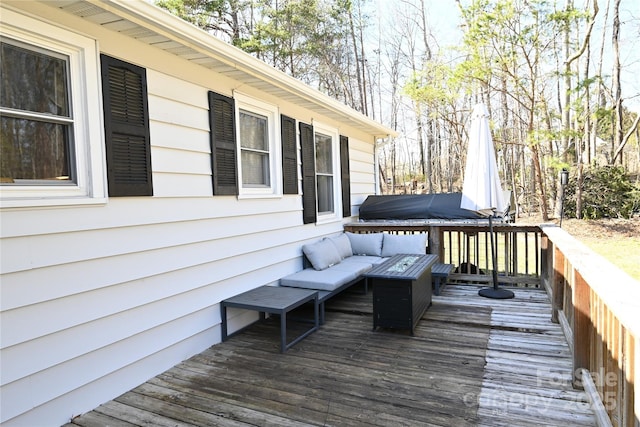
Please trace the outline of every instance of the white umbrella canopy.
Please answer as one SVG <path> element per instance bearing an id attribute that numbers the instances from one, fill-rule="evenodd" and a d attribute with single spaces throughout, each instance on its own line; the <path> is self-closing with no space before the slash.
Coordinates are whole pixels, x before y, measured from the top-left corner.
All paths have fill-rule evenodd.
<path id="1" fill-rule="evenodd" d="M 461 208 L 477 212 L 485 216 L 489 216 L 495 213 L 502 215 L 506 207 L 497 166 L 494 146 L 489 127 L 489 115 L 485 104 L 477 104 L 473 109 L 469 135 L 469 142 L 461 201 Z"/>
<path id="2" fill-rule="evenodd" d="M 473 109 L 469 135 L 469 143 L 460 208 L 477 212 L 489 218 L 491 252 L 493 271 L 492 270 L 493 287 L 481 289 L 479 295 L 490 298 L 501 299 L 507 299 L 515 297 L 512 291 L 498 288 L 496 249 L 492 218 L 497 213 L 502 215 L 506 208 L 495 156 L 495 150 L 489 127 L 489 114 L 484 104 L 477 104 Z"/>

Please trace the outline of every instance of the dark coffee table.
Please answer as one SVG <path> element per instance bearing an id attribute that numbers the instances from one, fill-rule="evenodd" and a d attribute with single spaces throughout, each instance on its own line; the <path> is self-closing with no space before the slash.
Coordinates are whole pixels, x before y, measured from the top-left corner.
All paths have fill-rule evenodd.
<path id="1" fill-rule="evenodd" d="M 221 301 L 222 335 L 222 341 L 226 341 L 231 336 L 239 332 L 239 330 L 230 335 L 227 332 L 227 308 L 231 307 L 257 311 L 260 311 L 260 320 L 265 320 L 265 313 L 278 314 L 280 317 L 281 352 L 285 351 L 318 329 L 319 323 L 319 314 L 318 291 L 290 287 L 268 286 L 262 286 L 227 299 Z M 313 326 L 308 330 L 293 340 L 289 343 L 286 342 L 286 333 L 287 313 L 300 306 L 309 302 L 314 302 L 314 313 Z"/>
<path id="2" fill-rule="evenodd" d="M 373 329 L 380 327 L 403 329 L 409 329 L 413 336 L 415 326 L 426 310 L 431 304 L 432 295 L 431 274 L 431 268 L 438 260 L 437 255 L 400 254 L 392 257 L 365 273 L 373 292 Z"/>

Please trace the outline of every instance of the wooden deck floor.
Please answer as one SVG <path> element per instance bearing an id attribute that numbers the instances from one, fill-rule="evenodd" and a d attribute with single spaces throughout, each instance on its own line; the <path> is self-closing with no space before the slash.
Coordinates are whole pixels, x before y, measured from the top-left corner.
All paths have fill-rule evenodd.
<path id="1" fill-rule="evenodd" d="M 72 425 L 85 426 L 110 425 L 199 426 L 212 425 L 235 426 L 288 426 L 292 425 L 351 426 L 373 425 L 386 426 L 543 426 L 593 426 L 596 422 L 583 394 L 571 388 L 571 363 L 569 349 L 558 326 L 550 322 L 550 305 L 543 290 L 517 289 L 515 299 L 498 301 L 479 297 L 474 285 L 448 285 L 425 314 L 413 336 L 401 331 L 371 330 L 371 296 L 349 293 L 334 299 L 327 307 L 327 322 L 315 333 L 283 354 L 279 354 L 278 323 L 273 321 L 254 325 L 224 343 L 215 346 L 96 409 L 73 420 Z"/>

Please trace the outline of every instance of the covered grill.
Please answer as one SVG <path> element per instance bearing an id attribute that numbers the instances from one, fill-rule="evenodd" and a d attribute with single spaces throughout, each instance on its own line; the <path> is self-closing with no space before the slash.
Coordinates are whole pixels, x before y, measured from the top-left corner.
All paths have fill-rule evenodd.
<path id="1" fill-rule="evenodd" d="M 441 193 L 435 194 L 389 195 L 369 195 L 360 207 L 359 216 L 361 221 L 392 221 L 415 220 L 486 220 L 486 216 L 479 215 L 475 212 L 460 208 L 462 193 Z M 508 220 L 509 206 L 504 213 L 504 219 Z M 510 196 L 506 194 L 506 200 L 510 200 Z"/>

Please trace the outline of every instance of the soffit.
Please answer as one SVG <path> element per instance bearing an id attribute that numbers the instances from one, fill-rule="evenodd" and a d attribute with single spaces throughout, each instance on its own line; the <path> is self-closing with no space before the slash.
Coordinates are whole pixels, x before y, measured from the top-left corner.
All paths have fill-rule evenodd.
<path id="1" fill-rule="evenodd" d="M 42 0 L 48 5 L 106 28 L 177 56 L 183 59 L 221 74 L 279 98 L 313 111 L 377 137 L 384 137 L 397 134 L 394 131 L 259 60 L 155 6 L 143 1 L 119 0 Z"/>

